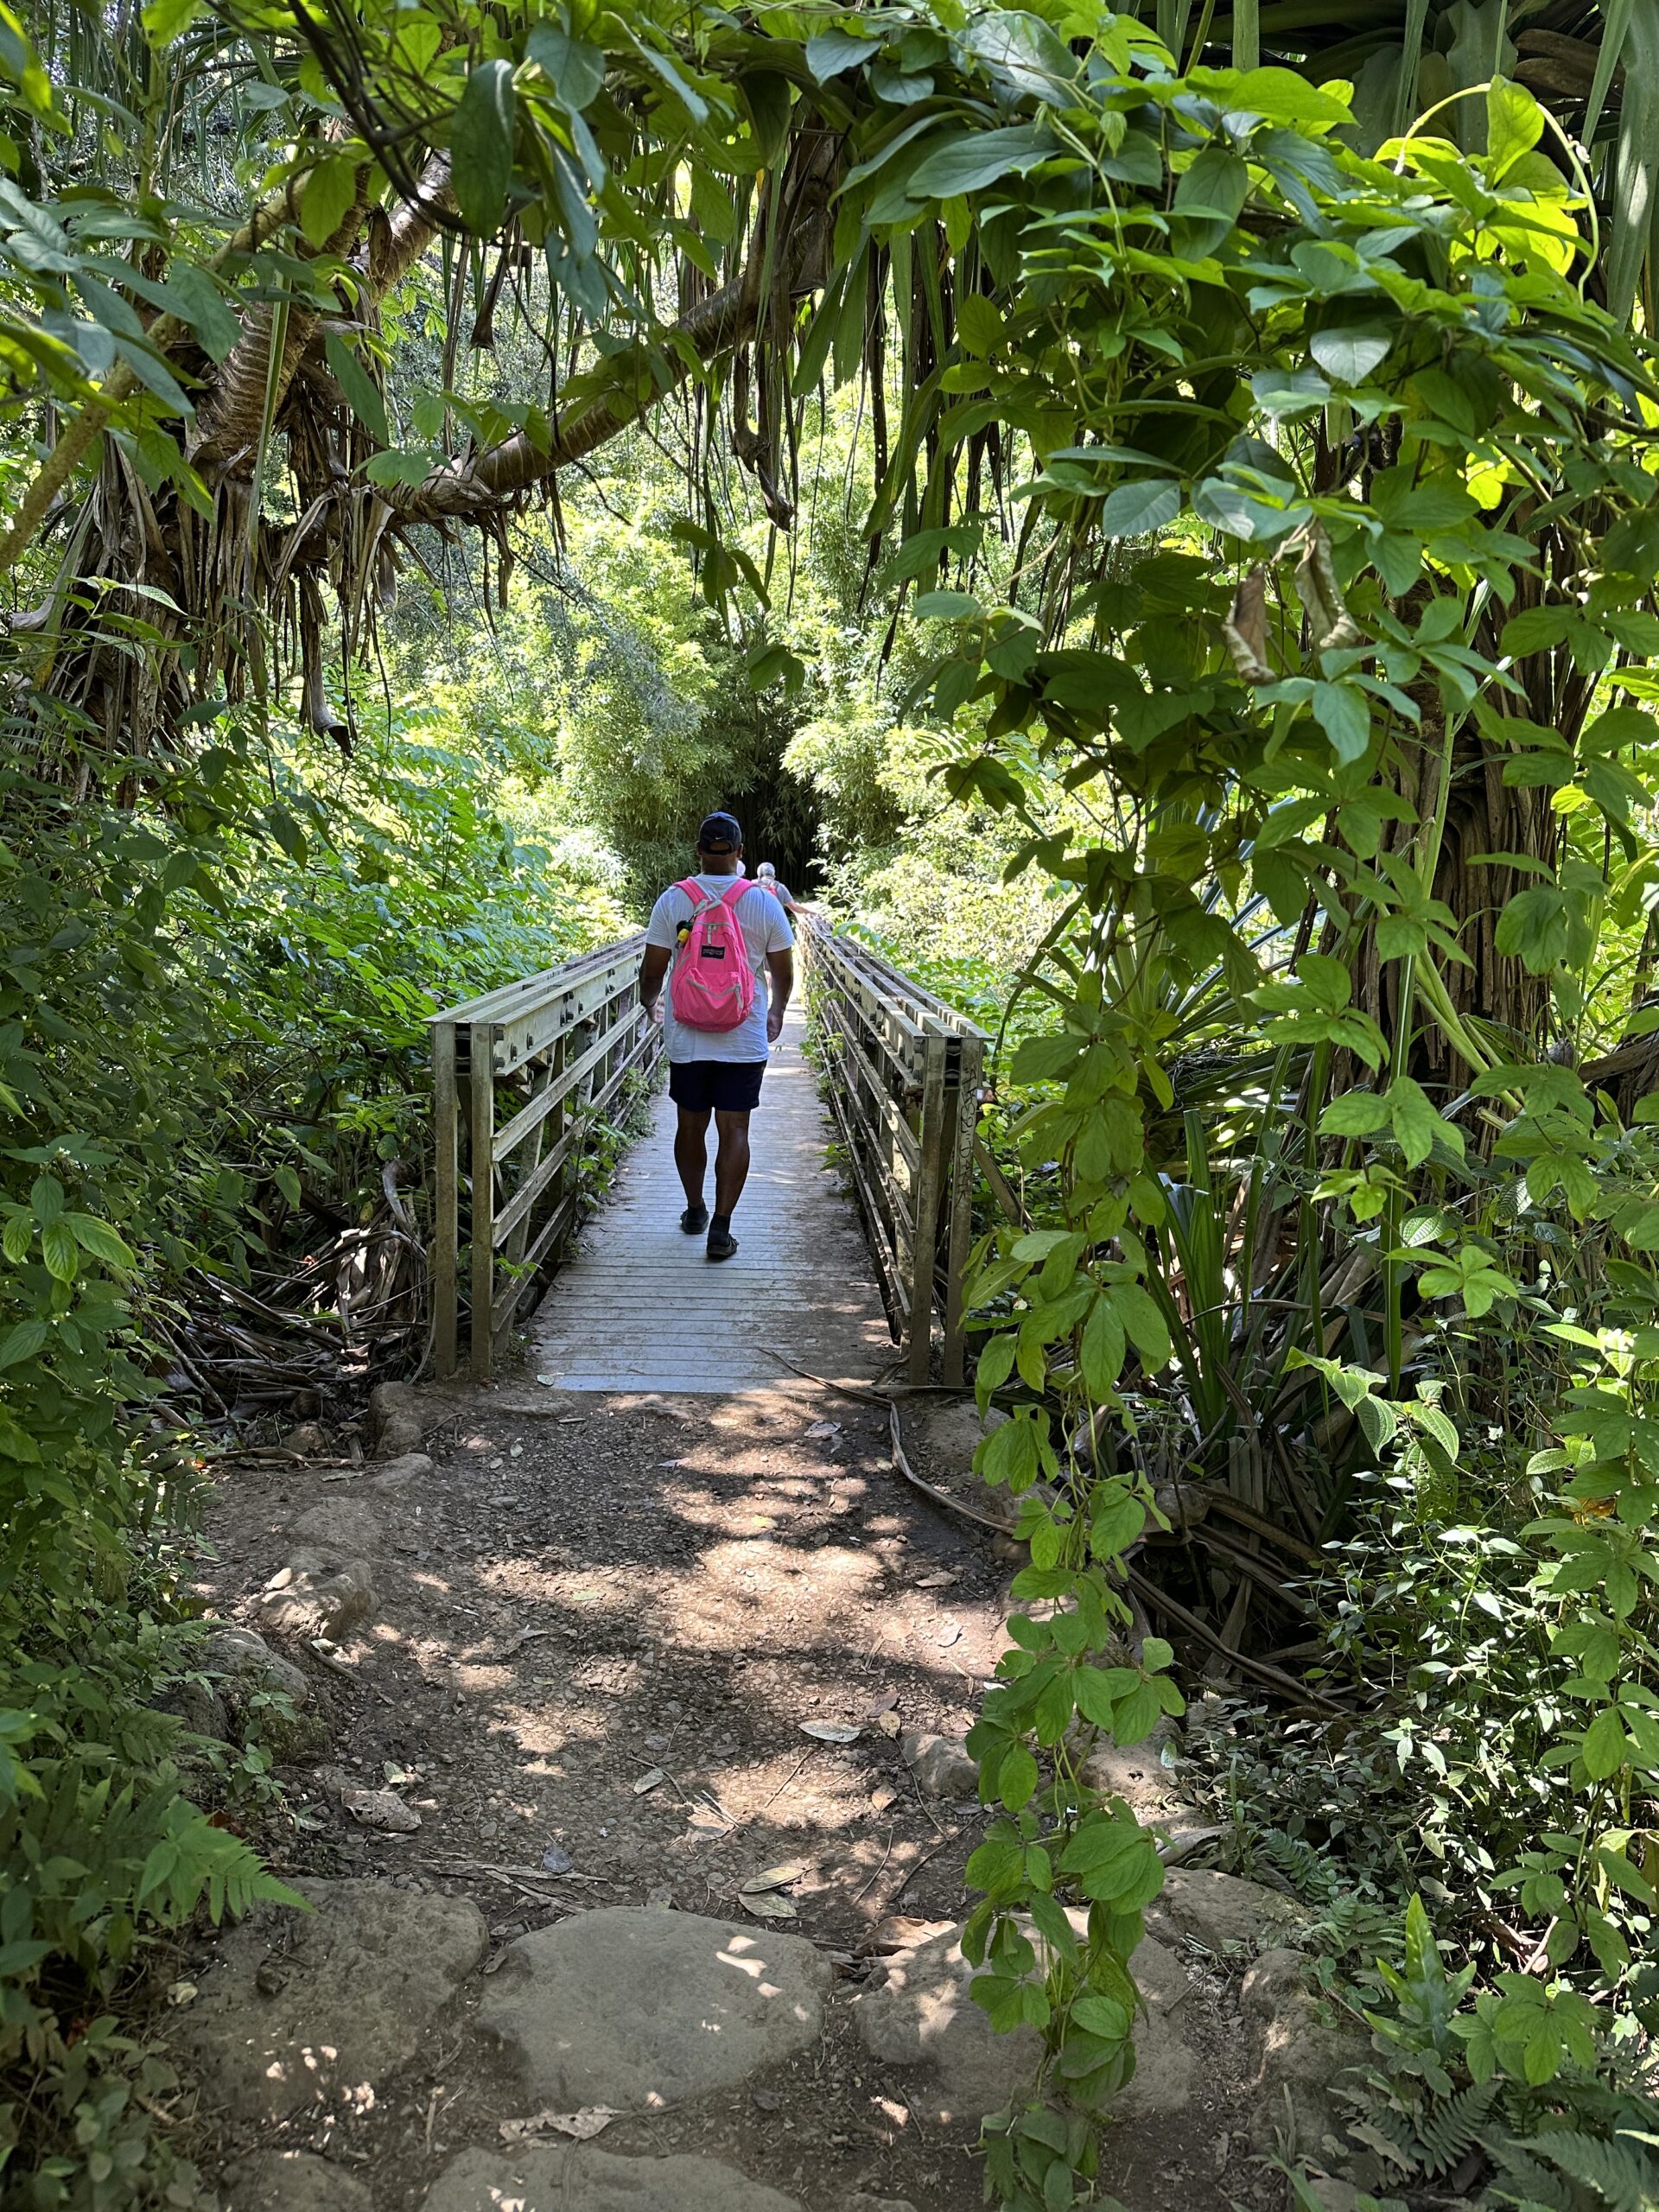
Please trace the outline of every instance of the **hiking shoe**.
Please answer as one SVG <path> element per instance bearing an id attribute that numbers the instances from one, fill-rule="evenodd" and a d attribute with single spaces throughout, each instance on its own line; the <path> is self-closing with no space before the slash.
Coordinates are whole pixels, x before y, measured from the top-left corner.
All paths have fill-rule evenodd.
<path id="1" fill-rule="evenodd" d="M 707 1207 L 701 1205 L 690 1206 L 683 1211 L 680 1218 L 680 1228 L 686 1236 L 696 1236 L 702 1234 L 708 1227 L 709 1217 Z"/>
<path id="2" fill-rule="evenodd" d="M 706 1256 L 709 1262 L 725 1261 L 734 1255 L 739 1249 L 739 1242 L 728 1230 L 710 1229 L 706 1247 Z"/>

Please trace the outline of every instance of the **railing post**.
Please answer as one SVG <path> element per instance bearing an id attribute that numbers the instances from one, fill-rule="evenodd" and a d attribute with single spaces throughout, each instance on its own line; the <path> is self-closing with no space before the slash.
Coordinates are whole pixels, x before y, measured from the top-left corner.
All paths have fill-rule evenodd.
<path id="1" fill-rule="evenodd" d="M 918 1134 L 919 1156 L 910 1257 L 911 1278 L 908 1320 L 907 1373 L 912 1382 L 926 1382 L 931 1372 L 935 1278 L 938 1262 L 938 1235 L 942 1185 L 947 1164 L 944 1127 L 947 1038 L 943 1031 L 930 1027 L 925 1036 L 921 1109 Z"/>
<path id="2" fill-rule="evenodd" d="M 965 1375 L 964 1282 L 971 1243 L 974 1179 L 973 1150 L 978 1111 L 978 1096 L 983 1072 L 984 1045 L 978 1037 L 963 1036 L 958 1043 L 956 1081 L 953 1090 L 949 1144 L 948 1192 L 944 1260 L 945 1300 L 943 1320 L 942 1380 L 948 1385 L 961 1386 Z"/>
<path id="3" fill-rule="evenodd" d="M 475 1382 L 488 1381 L 493 1363 L 493 1298 L 495 1195 L 494 1142 L 494 1065 L 495 1026 L 486 1022 L 472 1025 L 470 1033 L 471 1084 L 471 1375 Z"/>
<path id="4" fill-rule="evenodd" d="M 438 1022 L 432 1031 L 433 1103 L 435 1127 L 435 1214 L 433 1266 L 434 1357 L 435 1374 L 444 1380 L 453 1376 L 457 1365 L 459 1213 L 458 1102 L 456 1084 L 456 1039 L 454 1023 Z"/>

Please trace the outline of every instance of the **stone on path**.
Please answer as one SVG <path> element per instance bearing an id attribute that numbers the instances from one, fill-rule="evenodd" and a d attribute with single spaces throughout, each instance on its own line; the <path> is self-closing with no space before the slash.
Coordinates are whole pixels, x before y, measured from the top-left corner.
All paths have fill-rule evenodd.
<path id="1" fill-rule="evenodd" d="M 310 2107 L 363 2109 L 369 2097 L 384 2098 L 386 2081 L 415 2056 L 426 2029 L 451 2006 L 458 1988 L 482 1960 L 488 1937 L 483 1916 L 471 1901 L 410 1892 L 372 1880 L 300 1880 L 292 1885 L 315 1910 L 305 1913 L 268 1907 L 225 1931 L 214 1958 L 198 1976 L 200 1993 L 173 2029 L 174 2040 L 200 2080 L 206 2104 L 246 2125 L 289 2118 Z"/>
<path id="2" fill-rule="evenodd" d="M 409 1382 L 390 1382 L 377 1385 L 371 1392 L 370 1408 L 373 1427 L 375 1457 L 385 1461 L 417 1450 L 424 1440 L 424 1425 L 419 1394 Z"/>
<path id="3" fill-rule="evenodd" d="M 416 1483 L 423 1483 L 435 1473 L 434 1460 L 424 1452 L 408 1452 L 389 1460 L 377 1468 L 371 1478 L 370 1487 L 378 1493 L 396 1493 Z"/>
<path id="4" fill-rule="evenodd" d="M 225 1692 L 234 1707 L 254 1694 L 279 1692 L 286 1695 L 297 1708 L 306 1705 L 309 1686 L 303 1673 L 289 1661 L 272 1651 L 261 1637 L 251 1630 L 228 1624 L 214 1627 L 204 1638 L 200 1649 L 201 1662 L 207 1669 L 227 1678 Z"/>
<path id="5" fill-rule="evenodd" d="M 365 1559 L 383 1548 L 386 1536 L 385 1522 L 372 1503 L 363 1498 L 332 1497 L 309 1508 L 295 1522 L 289 1534 L 304 1544 L 348 1560 Z"/>
<path id="6" fill-rule="evenodd" d="M 1308 1909 L 1282 1893 L 1242 1878 L 1208 1869 L 1170 1869 L 1161 1895 L 1146 1909 L 1147 1931 L 1166 1942 L 1183 1936 L 1217 1955 L 1237 1946 L 1254 1951 L 1287 1942 L 1291 1930 L 1305 1924 L 1312 1916 Z"/>
<path id="7" fill-rule="evenodd" d="M 321 1636 L 338 1642 L 368 1617 L 374 1606 L 375 1596 L 369 1568 L 362 1560 L 340 1562 L 312 1550 L 298 1551 L 266 1586 L 259 1599 L 260 1618 L 274 1632 L 308 1641 Z"/>
<path id="8" fill-rule="evenodd" d="M 1344 2074 L 1372 2060 L 1370 2037 L 1363 2025 L 1313 1993 L 1310 1961 L 1300 1953 L 1283 1948 L 1265 1950 L 1245 1976 L 1240 1993 L 1241 2010 L 1260 2037 L 1261 2056 L 1252 2096 L 1253 2136 L 1259 2148 L 1270 2151 L 1280 2136 L 1292 2145 L 1292 2157 L 1309 2158 L 1349 2149 L 1343 2124 L 1344 2107 L 1333 2093 Z"/>
<path id="9" fill-rule="evenodd" d="M 978 1797 L 978 1766 L 962 1738 L 924 1732 L 908 1732 L 902 1737 L 900 1749 L 905 1763 L 912 1769 L 921 1791 L 935 1798 Z"/>
<path id="10" fill-rule="evenodd" d="M 861 2039 L 874 2058 L 894 2067 L 930 2066 L 929 2086 L 915 2094 L 920 2113 L 939 2125 L 976 2130 L 982 2118 L 1003 2106 L 1035 2077 L 1043 2044 L 1033 2029 L 1000 2033 L 969 1992 L 976 1971 L 961 1952 L 961 1929 L 954 1927 L 888 1960 L 887 1982 L 857 1999 L 856 2016 Z M 1171 2114 L 1184 2108 L 1193 2093 L 1197 2061 L 1184 2038 L 1179 2009 L 1189 1994 L 1189 1983 L 1174 1955 L 1149 1937 L 1136 1950 L 1131 1967 L 1148 2005 L 1148 2017 L 1136 2024 L 1136 2076 L 1113 2102 L 1114 2113 L 1125 2120 Z"/>
<path id="11" fill-rule="evenodd" d="M 830 1964 L 803 1938 L 686 1914 L 616 1906 L 588 1911 L 523 1937 L 510 1946 L 485 1993 L 478 2024 L 507 2047 L 533 2100 L 567 2110 L 602 2104 L 620 2111 L 656 2110 L 705 2092 L 731 2087 L 812 2045 L 823 2031 L 822 1999 L 832 1980 Z"/>
<path id="12" fill-rule="evenodd" d="M 753 2182 L 717 2160 L 696 2157 L 621 2158 L 586 2145 L 528 2148 L 504 2157 L 476 2149 L 465 2152 L 442 2175 L 424 2199 L 423 2212 L 803 2212 L 798 2201 Z"/>
<path id="13" fill-rule="evenodd" d="M 327 1741 L 327 1726 L 323 1716 L 309 1707 L 310 1687 L 302 1669 L 271 1649 L 257 1633 L 232 1625 L 216 1627 L 204 1638 L 200 1653 L 202 1664 L 223 1678 L 222 1694 L 228 1716 L 238 1741 L 252 1737 L 279 1764 L 296 1763 L 319 1751 Z M 294 1710 L 288 1713 L 271 1702 L 256 1704 L 257 1698 L 284 1697 Z"/>
<path id="14" fill-rule="evenodd" d="M 268 2151 L 238 2163 L 226 2174 L 219 2186 L 224 2212 L 373 2212 L 372 2199 L 365 2184 L 321 2158 L 301 2152 Z"/>

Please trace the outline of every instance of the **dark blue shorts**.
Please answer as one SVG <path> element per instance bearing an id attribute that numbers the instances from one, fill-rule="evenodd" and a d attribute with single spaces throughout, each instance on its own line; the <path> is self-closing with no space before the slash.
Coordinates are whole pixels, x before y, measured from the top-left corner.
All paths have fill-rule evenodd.
<path id="1" fill-rule="evenodd" d="M 668 1094 L 677 1105 L 690 1112 L 749 1112 L 759 1106 L 767 1062 L 737 1063 L 705 1060 L 670 1065 Z"/>

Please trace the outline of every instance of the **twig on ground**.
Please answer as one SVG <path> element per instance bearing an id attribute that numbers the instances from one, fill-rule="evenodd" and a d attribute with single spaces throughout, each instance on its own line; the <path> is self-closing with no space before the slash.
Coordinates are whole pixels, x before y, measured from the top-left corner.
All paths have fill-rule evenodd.
<path id="1" fill-rule="evenodd" d="M 935 1503 L 1002 1536 L 1011 1534 L 1011 1523 L 992 1519 L 920 1478 L 913 1470 L 905 1452 L 898 1407 L 890 1402 L 888 1408 L 893 1465 L 901 1476 Z"/>
<path id="2" fill-rule="evenodd" d="M 887 1846 L 880 1865 L 855 1894 L 853 1901 L 855 1904 L 860 1902 L 869 1889 L 878 1881 L 884 1872 L 891 1856 L 894 1833 L 893 1829 L 889 1829 L 887 1840 Z"/>
<path id="3" fill-rule="evenodd" d="M 819 1387 L 861 1401 L 874 1401 L 878 1403 L 887 1402 L 883 1393 L 871 1385 L 836 1381 L 809 1371 L 773 1346 L 761 1346 L 763 1351 L 797 1375 Z"/>
<path id="4" fill-rule="evenodd" d="M 809 1750 L 802 1758 L 790 1775 L 772 1792 L 760 1808 L 759 1812 L 764 1813 L 782 1792 L 798 1775 L 814 1755 L 814 1751 Z"/>
<path id="5" fill-rule="evenodd" d="M 944 1834 L 943 1840 L 917 1859 L 906 1872 L 903 1878 L 886 1899 L 883 1907 L 883 1917 L 890 1916 L 898 1902 L 919 1872 L 936 1858 L 943 1853 L 956 1839 L 956 1830 Z"/>

